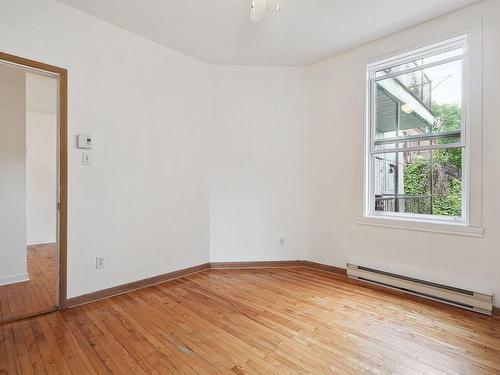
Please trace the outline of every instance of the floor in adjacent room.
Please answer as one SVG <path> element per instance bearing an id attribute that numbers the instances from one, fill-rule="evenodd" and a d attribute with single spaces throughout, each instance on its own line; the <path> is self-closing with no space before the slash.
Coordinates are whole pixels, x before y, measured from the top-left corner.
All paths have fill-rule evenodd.
<path id="1" fill-rule="evenodd" d="M 28 246 L 27 252 L 28 256 L 28 269 L 29 281 L 2 286 L 0 286 L 0 322 L 10 320 L 17 317 L 28 316 L 54 308 L 56 304 L 56 244 L 43 244 L 39 245 Z"/>
<path id="2" fill-rule="evenodd" d="M 212 270 L 75 308 L 0 326 L 0 373 L 17 374 L 45 373 L 52 374 L 304 374 L 500 374 L 500 320 L 438 304 L 411 299 L 353 284 L 340 276 L 304 267 L 298 268 L 236 270 Z"/>

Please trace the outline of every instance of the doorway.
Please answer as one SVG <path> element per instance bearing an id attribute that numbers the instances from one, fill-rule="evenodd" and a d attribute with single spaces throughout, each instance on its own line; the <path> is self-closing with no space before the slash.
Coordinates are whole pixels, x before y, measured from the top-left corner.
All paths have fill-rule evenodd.
<path id="1" fill-rule="evenodd" d="M 64 307 L 66 299 L 66 229 L 67 183 L 67 70 L 8 54 L 0 53 L 0 289 L 0 323 L 12 321 L 56 310 Z"/>

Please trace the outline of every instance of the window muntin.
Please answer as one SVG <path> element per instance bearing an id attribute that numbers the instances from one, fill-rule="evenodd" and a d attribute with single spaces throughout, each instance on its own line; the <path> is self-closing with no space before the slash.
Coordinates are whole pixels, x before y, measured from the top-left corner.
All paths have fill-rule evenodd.
<path id="1" fill-rule="evenodd" d="M 369 79 L 369 100 L 370 106 L 367 180 L 367 215 L 399 216 L 442 220 L 465 221 L 464 176 L 465 135 L 463 77 L 463 61 L 466 48 L 466 38 L 462 37 L 446 43 L 420 50 L 414 54 L 406 54 L 404 59 L 399 57 L 381 64 L 373 64 L 368 67 Z"/>

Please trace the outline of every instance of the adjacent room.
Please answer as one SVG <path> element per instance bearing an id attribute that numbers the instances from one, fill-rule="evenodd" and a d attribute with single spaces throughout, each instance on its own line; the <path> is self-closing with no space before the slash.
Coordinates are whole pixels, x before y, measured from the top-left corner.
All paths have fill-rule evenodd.
<path id="1" fill-rule="evenodd" d="M 500 172 L 496 151 L 500 144 L 500 0 L 142 0 L 0 0 L 0 374 L 407 374 L 484 375 L 500 373 Z"/>
<path id="2" fill-rule="evenodd" d="M 0 168 L 2 179 L 0 201 L 2 209 L 0 216 L 1 229 L 0 254 L 0 321 L 14 320 L 57 309 L 56 295 L 57 227 L 57 79 L 17 66 L 0 63 L 0 128 L 2 136 L 0 140 Z"/>

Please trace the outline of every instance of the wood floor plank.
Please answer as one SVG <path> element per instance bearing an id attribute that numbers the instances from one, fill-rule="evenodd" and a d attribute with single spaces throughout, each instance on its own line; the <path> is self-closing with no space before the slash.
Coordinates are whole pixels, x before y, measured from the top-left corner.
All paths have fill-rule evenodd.
<path id="1" fill-rule="evenodd" d="M 56 306 L 56 244 L 44 244 L 40 245 L 27 246 L 27 258 L 29 281 L 0 286 L 0 323 L 11 320 L 17 317 L 24 317 L 47 311 Z"/>
<path id="2" fill-rule="evenodd" d="M 304 326 L 305 321 L 301 321 L 296 319 L 292 321 L 288 319 L 294 319 L 293 314 L 289 314 L 285 313 L 285 314 L 279 316 L 270 316 L 269 322 L 278 321 L 282 322 L 285 327 L 293 324 L 297 329 L 301 331 L 310 330 L 311 326 Z M 314 350 L 318 350 L 318 342 L 313 341 L 308 344 L 311 346 L 313 346 Z M 292 305 L 290 306 L 283 306 L 291 311 L 298 306 Z M 262 314 L 261 313 L 261 318 L 273 313 L 268 311 Z M 261 287 L 259 293 L 260 295 L 265 294 L 265 291 L 263 287 Z M 271 300 L 275 300 L 275 296 L 270 296 Z M 237 296 L 236 299 L 237 300 L 243 297 Z M 264 301 L 264 303 L 268 303 L 271 301 Z M 330 353 L 330 357 L 334 355 L 333 353 Z M 273 328 L 275 329 L 278 327 L 274 326 Z M 310 317 L 305 320 L 310 320 Z M 343 354 L 345 355 L 345 351 Z"/>
<path id="3" fill-rule="evenodd" d="M 26 321 L 22 326 L 24 334 L 24 338 L 27 345 L 28 352 L 33 369 L 35 374 L 56 374 L 58 373 L 57 369 L 53 368 L 51 360 L 46 361 L 42 356 L 39 348 L 39 344 L 43 344 L 41 342 L 36 340 L 31 327 L 31 322 Z"/>
<path id="4" fill-rule="evenodd" d="M 0 373 L 15 374 L 47 373 L 52 374 L 248 374 L 352 374 L 481 375 L 500 374 L 500 320 L 486 317 L 435 303 L 427 303 L 364 287 L 320 270 L 301 267 L 277 269 L 212 270 L 75 308 L 0 326 Z"/>
<path id="5" fill-rule="evenodd" d="M 34 372 L 33 364 L 29 355 L 28 348 L 28 344 L 25 339 L 23 331 L 23 326 L 28 322 L 24 321 L 17 324 L 12 325 L 12 329 L 14 338 L 15 346 L 15 354 L 20 364 L 21 370 L 21 374 L 33 374 Z"/>
<path id="6" fill-rule="evenodd" d="M 71 374 L 71 370 L 63 359 L 64 358 L 59 351 L 56 345 L 54 345 L 51 339 L 51 335 L 45 335 L 41 324 L 42 320 L 31 320 L 30 325 L 38 347 L 49 374 L 60 374 L 62 375 Z"/>
<path id="7" fill-rule="evenodd" d="M 0 364 L 3 364 L 0 368 L 0 373 L 4 372 L 5 373 L 14 372 L 11 359 L 12 357 L 8 355 L 12 348 L 9 342 L 8 343 L 8 338 L 4 331 L 4 329 L 0 326 Z"/>
<path id="8" fill-rule="evenodd" d="M 2 344 L 5 345 L 5 357 L 0 359 L 0 370 L 4 371 L 8 374 L 14 374 L 21 373 L 21 369 L 19 359 L 15 352 L 15 348 L 12 329 L 10 325 L 4 325 L 1 330 L 3 333 L 3 339 Z"/>

